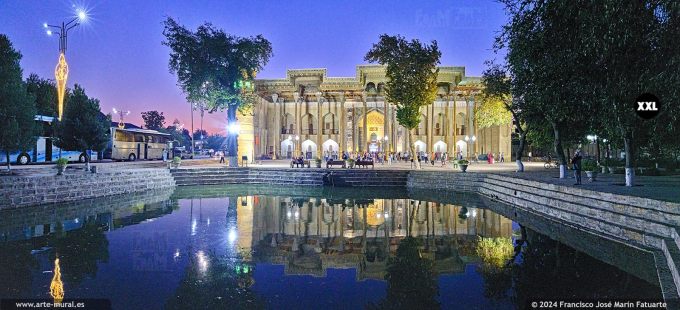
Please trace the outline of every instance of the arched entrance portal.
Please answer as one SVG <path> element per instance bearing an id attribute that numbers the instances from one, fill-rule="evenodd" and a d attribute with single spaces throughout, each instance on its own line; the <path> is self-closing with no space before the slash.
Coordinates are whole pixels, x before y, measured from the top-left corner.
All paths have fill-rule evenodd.
<path id="1" fill-rule="evenodd" d="M 427 144 L 420 140 L 418 140 L 414 143 L 416 155 L 420 155 L 424 154 L 427 150 Z"/>
<path id="2" fill-rule="evenodd" d="M 434 144 L 434 148 L 435 158 L 440 159 L 443 154 L 447 152 L 447 144 L 444 142 L 440 140 Z"/>
<path id="3" fill-rule="evenodd" d="M 304 140 L 306 141 L 303 141 L 301 146 L 301 150 L 304 154 L 305 159 L 312 159 L 316 153 L 317 145 L 313 141 L 309 140 Z"/>
<path id="4" fill-rule="evenodd" d="M 292 140 L 288 139 L 281 141 L 281 156 L 288 159 L 291 159 L 294 154 L 293 155 L 294 149 L 294 145 Z"/>
<path id="5" fill-rule="evenodd" d="M 364 146 L 367 146 L 369 152 L 378 152 L 378 147 L 371 145 L 380 143 L 379 139 L 380 140 L 385 136 L 384 127 L 385 121 L 384 116 L 380 111 L 374 110 L 366 114 L 366 124 L 367 128 L 363 131 L 364 135 Z"/>
<path id="6" fill-rule="evenodd" d="M 461 140 L 460 140 L 456 142 L 456 157 L 460 153 L 463 158 L 468 158 L 469 156 L 469 154 L 467 152 L 467 143 Z"/>
<path id="7" fill-rule="evenodd" d="M 327 139 L 322 145 L 323 155 L 326 160 L 330 158 L 335 159 L 336 159 L 340 156 L 340 152 L 338 143 L 331 139 Z"/>

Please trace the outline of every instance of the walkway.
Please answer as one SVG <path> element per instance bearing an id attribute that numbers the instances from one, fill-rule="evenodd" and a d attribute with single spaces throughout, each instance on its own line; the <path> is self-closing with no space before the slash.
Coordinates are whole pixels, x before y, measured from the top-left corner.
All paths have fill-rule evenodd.
<path id="1" fill-rule="evenodd" d="M 598 174 L 597 181 L 590 183 L 583 172 L 583 185 L 578 185 L 583 188 L 603 192 L 642 197 L 666 201 L 680 202 L 680 174 L 672 176 L 636 176 L 637 186 L 632 188 L 623 186 L 624 178 L 623 174 Z M 485 162 L 471 164 L 468 168 L 468 173 L 496 173 L 510 176 L 566 186 L 575 186 L 572 171 L 567 179 L 558 179 L 559 173 L 558 169 L 545 169 L 542 162 L 525 163 L 525 173 L 516 173 L 516 164 L 508 162 L 490 165 Z M 164 167 L 167 165 L 160 161 L 115 162 L 109 161 L 91 163 L 103 171 L 148 167 Z M 28 166 L 13 166 L 13 171 L 20 175 L 50 175 L 55 173 L 54 165 L 30 165 Z M 194 160 L 182 160 L 182 167 L 211 167 L 224 166 L 216 159 L 198 159 Z M 253 168 L 263 167 L 268 168 L 289 168 L 289 160 L 266 160 L 259 163 L 249 164 Z M 410 163 L 399 162 L 391 165 L 386 164 L 376 164 L 375 169 L 400 170 L 412 170 Z M 460 172 L 449 164 L 443 168 L 439 162 L 434 165 L 427 164 L 422 167 L 422 171 L 451 171 Z M 67 173 L 80 173 L 73 168 L 81 167 L 83 164 L 70 164 Z"/>

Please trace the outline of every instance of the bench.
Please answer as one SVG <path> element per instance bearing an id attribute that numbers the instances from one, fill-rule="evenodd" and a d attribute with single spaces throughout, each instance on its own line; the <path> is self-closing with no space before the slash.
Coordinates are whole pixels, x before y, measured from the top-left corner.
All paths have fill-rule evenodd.
<path id="1" fill-rule="evenodd" d="M 340 166 L 343 168 L 346 168 L 346 164 L 344 160 L 328 160 L 326 164 L 326 167 L 327 169 L 330 168 L 335 165 Z"/>
<path id="2" fill-rule="evenodd" d="M 291 162 L 290 167 L 292 168 L 296 167 L 300 168 L 305 166 L 308 168 L 310 168 L 310 161 L 308 160 L 303 160 L 293 159 Z"/>
<path id="3" fill-rule="evenodd" d="M 360 166 L 366 167 L 370 165 L 372 168 L 373 170 L 374 166 L 374 162 L 369 160 L 357 160 L 355 164 L 357 167 Z"/>

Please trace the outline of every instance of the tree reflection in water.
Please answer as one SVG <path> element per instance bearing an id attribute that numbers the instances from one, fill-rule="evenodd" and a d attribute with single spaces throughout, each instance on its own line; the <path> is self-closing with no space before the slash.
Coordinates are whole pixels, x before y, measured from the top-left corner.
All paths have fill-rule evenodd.
<path id="1" fill-rule="evenodd" d="M 515 302 L 518 308 L 524 308 L 529 300 L 544 300 L 576 298 L 583 300 L 588 299 L 594 300 L 617 299 L 649 299 L 651 295 L 662 299 L 658 288 L 634 277 L 615 267 L 604 264 L 587 255 L 563 245 L 547 237 L 528 230 L 528 239 L 517 265 L 513 267 L 512 278 L 515 288 Z"/>
<path id="2" fill-rule="evenodd" d="M 367 308 L 384 309 L 436 309 L 440 307 L 439 303 L 436 299 L 438 295 L 438 285 L 434 275 L 433 264 L 432 260 L 421 257 L 420 248 L 422 244 L 421 240 L 411 237 L 405 237 L 399 244 L 395 257 L 390 258 L 387 269 L 387 273 L 385 277 L 387 281 L 387 294 L 385 298 L 376 305 L 370 304 Z"/>
<path id="3" fill-rule="evenodd" d="M 226 256 L 219 256 L 212 252 L 197 251 L 196 255 L 191 256 L 184 278 L 171 298 L 166 301 L 165 309 L 194 309 L 198 307 L 205 309 L 264 309 L 264 304 L 250 288 L 254 284 L 253 273 L 253 267 L 239 259 Z"/>
<path id="4" fill-rule="evenodd" d="M 506 237 L 488 238 L 478 237 L 476 249 L 477 255 L 481 258 L 482 262 L 476 269 L 484 279 L 484 296 L 494 301 L 502 300 L 509 296 L 512 285 L 510 264 L 512 263 L 513 255 L 513 247 L 512 240 Z"/>

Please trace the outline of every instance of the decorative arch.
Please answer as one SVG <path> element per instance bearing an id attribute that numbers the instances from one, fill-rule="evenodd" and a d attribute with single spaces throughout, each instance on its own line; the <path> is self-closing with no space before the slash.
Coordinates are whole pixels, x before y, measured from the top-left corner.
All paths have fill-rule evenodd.
<path id="1" fill-rule="evenodd" d="M 417 154 L 427 153 L 427 144 L 424 142 L 420 140 L 418 140 L 414 143 L 414 147 Z"/>
<path id="2" fill-rule="evenodd" d="M 290 139 L 286 139 L 281 142 L 281 156 L 282 156 L 289 159 L 293 157 L 295 155 L 294 152 L 294 142 Z"/>
<path id="3" fill-rule="evenodd" d="M 282 132 L 280 133 L 285 134 L 295 134 L 295 128 L 294 119 L 293 115 L 289 113 L 285 113 L 285 114 L 281 116 Z"/>
<path id="4" fill-rule="evenodd" d="M 456 127 L 457 125 L 456 131 L 456 135 L 465 135 L 467 134 L 466 121 L 466 114 L 462 112 L 461 112 L 456 115 Z"/>
<path id="5" fill-rule="evenodd" d="M 371 94 L 375 94 L 377 91 L 375 84 L 376 83 L 370 82 L 368 83 L 367 83 L 365 88 L 366 92 L 370 93 Z"/>
<path id="6" fill-rule="evenodd" d="M 310 113 L 306 113 L 308 114 L 304 114 L 301 118 L 301 120 L 302 126 L 301 124 L 302 130 L 301 134 L 316 134 L 315 130 L 319 130 L 315 127 L 316 118 Z"/>
<path id="7" fill-rule="evenodd" d="M 434 144 L 434 152 L 437 153 L 443 153 L 447 152 L 447 144 L 444 142 L 440 140 Z"/>
<path id="8" fill-rule="evenodd" d="M 302 142 L 301 147 L 301 151 L 306 159 L 312 159 L 316 153 L 317 145 L 317 144 L 310 140 L 306 140 Z"/>
<path id="9" fill-rule="evenodd" d="M 334 113 L 328 112 L 322 118 L 323 126 L 322 131 L 323 129 L 323 134 L 337 134 L 337 119 Z"/>
<path id="10" fill-rule="evenodd" d="M 466 142 L 462 140 L 458 140 L 456 143 L 456 155 L 457 157 L 459 153 L 459 151 L 463 158 L 466 158 L 470 155 L 468 154 L 467 153 L 467 144 Z"/>
<path id="11" fill-rule="evenodd" d="M 331 139 L 327 139 L 322 145 L 322 152 L 324 156 L 333 157 L 337 156 L 340 152 L 340 148 L 338 143 Z"/>

